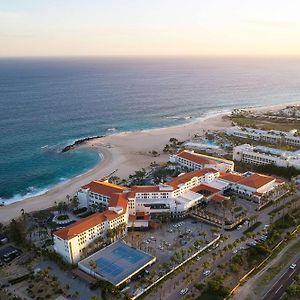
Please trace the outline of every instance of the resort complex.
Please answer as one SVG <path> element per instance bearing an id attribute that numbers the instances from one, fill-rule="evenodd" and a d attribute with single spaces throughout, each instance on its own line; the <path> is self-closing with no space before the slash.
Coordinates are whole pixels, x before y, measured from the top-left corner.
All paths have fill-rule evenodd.
<path id="1" fill-rule="evenodd" d="M 56 294 L 73 300 L 106 298 L 111 299 L 124 298 L 134 300 L 142 297 L 146 300 L 202 299 L 198 295 L 208 295 L 212 299 L 228 299 L 235 293 L 241 282 L 259 274 L 262 264 L 273 258 L 273 254 L 291 241 L 298 238 L 300 217 L 299 211 L 300 199 L 299 179 L 300 173 L 300 156 L 297 131 L 284 132 L 235 127 L 226 129 L 190 134 L 188 141 L 176 135 L 163 141 L 168 144 L 149 148 L 142 152 L 130 150 L 130 156 L 126 156 L 132 140 L 116 135 L 88 140 L 85 146 L 103 153 L 103 171 L 84 175 L 82 180 L 77 182 L 73 189 L 58 187 L 63 193 L 63 197 L 54 197 L 52 193 L 44 195 L 52 201 L 52 206 L 40 211 L 27 211 L 23 208 L 19 209 L 21 216 L 11 222 L 5 230 L 0 230 L 0 265 L 2 273 L 10 273 L 4 285 L 6 295 L 28 295 L 30 299 L 45 299 L 56 300 Z M 126 141 L 125 153 L 119 155 L 119 143 Z M 298 271 L 297 263 L 291 260 L 291 272 Z M 15 265 L 23 272 L 15 276 Z M 204 144 L 213 144 L 215 147 L 197 147 Z M 119 168 L 127 168 L 126 173 L 119 172 Z M 138 159 L 144 164 L 135 164 Z M 25 263 L 30 258 L 31 266 Z M 264 292 L 272 291 L 267 287 Z M 280 144 L 280 150 L 274 147 Z"/>
<path id="2" fill-rule="evenodd" d="M 275 130 L 263 130 L 251 128 L 241 127 L 236 126 L 227 129 L 226 132 L 228 135 L 246 139 L 251 139 L 256 141 L 260 141 L 277 144 L 283 144 L 295 146 L 300 146 L 300 137 L 297 130 L 295 129 L 288 132 Z"/>
<path id="3" fill-rule="evenodd" d="M 208 201 L 214 201 L 220 203 L 232 195 L 236 195 L 254 202 L 261 206 L 272 198 L 272 194 L 276 194 L 284 182 L 277 180 L 273 177 L 250 172 L 242 174 L 233 171 L 233 162 L 211 157 L 205 157 L 184 150 L 177 155 L 171 155 L 170 161 L 174 163 L 174 158 L 178 159 L 184 156 L 190 162 L 196 162 L 197 166 L 189 168 L 196 170 L 181 174 L 172 180 L 154 186 L 137 186 L 125 187 L 104 181 L 94 181 L 82 187 L 77 194 L 80 208 L 86 208 L 90 210 L 97 208 L 105 211 L 96 213 L 64 228 L 54 232 L 54 249 L 64 259 L 73 265 L 86 256 L 85 248 L 96 239 L 108 237 L 111 231 L 117 231 L 117 237 L 122 237 L 128 228 L 145 228 L 149 227 L 151 220 L 161 215 L 176 218 L 187 215 L 189 211 Z M 180 169 L 186 169 L 187 163 L 180 160 L 175 165 Z M 217 168 L 206 168 L 210 166 Z"/>
<path id="4" fill-rule="evenodd" d="M 260 146 L 252 146 L 248 144 L 244 144 L 235 147 L 233 151 L 233 159 L 237 161 L 241 161 L 248 164 L 257 165 L 266 165 L 271 164 L 275 166 L 287 168 L 288 167 L 293 167 L 300 170 L 300 150 L 294 152 L 288 151 L 283 151 L 278 149 Z"/>

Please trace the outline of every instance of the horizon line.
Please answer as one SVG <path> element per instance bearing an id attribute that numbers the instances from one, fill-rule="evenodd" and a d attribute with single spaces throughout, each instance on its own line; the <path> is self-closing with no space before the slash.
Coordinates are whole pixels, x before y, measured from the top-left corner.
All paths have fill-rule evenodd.
<path id="1" fill-rule="evenodd" d="M 265 58 L 283 58 L 300 59 L 300 54 L 296 55 L 282 54 L 223 54 L 225 55 L 219 54 L 160 54 L 127 54 L 123 55 L 117 54 L 104 54 L 100 55 L 92 54 L 88 55 L 24 55 L 0 56 L 0 59 L 31 59 L 50 58 L 48 59 L 55 58 Z"/>

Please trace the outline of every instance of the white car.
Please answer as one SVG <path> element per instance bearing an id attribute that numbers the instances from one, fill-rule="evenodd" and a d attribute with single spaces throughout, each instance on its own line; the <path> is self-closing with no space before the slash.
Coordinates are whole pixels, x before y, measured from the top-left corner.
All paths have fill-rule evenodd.
<path id="1" fill-rule="evenodd" d="M 207 270 L 203 272 L 204 277 L 205 276 L 209 276 L 211 272 L 210 270 Z"/>
<path id="2" fill-rule="evenodd" d="M 196 261 L 198 261 L 202 258 L 199 256 L 198 256 L 196 257 Z"/>
<path id="3" fill-rule="evenodd" d="M 237 228 L 238 232 L 242 227 L 242 225 L 239 225 Z"/>
<path id="4" fill-rule="evenodd" d="M 184 295 L 188 292 L 188 288 L 183 288 L 185 289 L 180 290 L 180 295 Z"/>
<path id="5" fill-rule="evenodd" d="M 297 265 L 294 263 L 291 265 L 290 264 L 290 269 L 294 270 L 295 269 Z"/>
<path id="6" fill-rule="evenodd" d="M 218 248 L 219 246 L 219 244 L 218 243 L 214 245 L 213 248 L 214 249 Z"/>
<path id="7" fill-rule="evenodd" d="M 236 249 L 231 253 L 236 254 L 237 254 L 238 250 Z"/>

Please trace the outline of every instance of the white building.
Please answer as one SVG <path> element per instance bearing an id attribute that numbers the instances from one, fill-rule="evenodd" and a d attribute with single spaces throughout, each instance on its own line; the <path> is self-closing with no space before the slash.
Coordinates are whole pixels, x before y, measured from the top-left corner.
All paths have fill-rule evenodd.
<path id="1" fill-rule="evenodd" d="M 194 151 L 184 150 L 179 153 L 174 155 L 171 155 L 169 159 L 170 162 L 175 163 L 179 165 L 183 168 L 190 170 L 198 170 L 206 168 L 213 168 L 221 172 L 233 171 L 234 169 L 234 162 L 229 160 L 224 159 L 196 153 Z"/>
<path id="2" fill-rule="evenodd" d="M 97 206 L 107 207 L 109 203 L 111 196 L 117 193 L 123 193 L 129 190 L 125 187 L 124 187 L 104 181 L 95 180 L 86 185 L 81 187 L 77 194 L 79 202 L 79 207 L 99 207 Z"/>
<path id="3" fill-rule="evenodd" d="M 154 186 L 140 186 L 132 187 L 131 191 L 129 194 L 134 204 L 132 204 L 136 211 L 141 212 L 141 211 L 148 212 L 151 214 L 168 213 L 172 216 L 183 214 L 191 208 L 199 204 L 203 197 L 203 195 L 193 191 L 192 189 L 197 186 L 202 182 L 211 181 L 219 175 L 218 171 L 210 168 L 210 169 L 197 170 L 195 171 L 180 175 L 171 181 L 162 185 Z M 130 211 L 132 215 L 136 212 Z"/>
<path id="4" fill-rule="evenodd" d="M 239 161 L 254 165 L 263 165 L 272 164 L 279 167 L 294 167 L 300 170 L 300 151 L 292 152 L 286 151 L 282 151 L 277 149 L 259 146 L 254 147 L 247 144 L 243 144 L 234 148 L 233 153 L 233 159 Z"/>
<path id="5" fill-rule="evenodd" d="M 242 198 L 250 199 L 257 203 L 261 204 L 261 199 L 270 195 L 276 188 L 284 183 L 283 181 L 277 180 L 273 177 L 251 172 L 248 172 L 244 174 L 236 173 L 224 173 L 217 179 L 228 184 L 226 189 L 238 195 Z"/>
<path id="6" fill-rule="evenodd" d="M 84 255 L 84 249 L 97 238 L 101 237 L 105 238 L 109 229 L 113 229 L 123 224 L 127 224 L 128 218 L 127 200 L 122 194 L 116 194 L 111 196 L 109 207 L 105 212 L 100 213 L 96 213 L 64 228 L 54 232 L 54 250 L 66 261 L 71 264 L 77 263 Z"/>
<path id="7" fill-rule="evenodd" d="M 281 143 L 290 145 L 299 146 L 300 148 L 300 136 L 297 135 L 297 130 L 295 129 L 288 132 L 282 131 L 271 130 L 269 131 L 250 128 L 243 128 L 239 127 L 235 126 L 237 127 L 232 127 L 228 129 L 227 129 L 226 133 L 229 135 L 239 137 L 239 138 L 252 139 L 258 141 L 263 141 L 271 143 Z"/>

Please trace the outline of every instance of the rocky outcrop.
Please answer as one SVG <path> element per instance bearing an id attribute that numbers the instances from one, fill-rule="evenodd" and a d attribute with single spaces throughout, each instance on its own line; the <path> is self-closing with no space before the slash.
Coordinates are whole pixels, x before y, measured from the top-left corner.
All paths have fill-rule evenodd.
<path id="1" fill-rule="evenodd" d="M 75 142 L 69 145 L 68 145 L 62 149 L 62 152 L 67 152 L 74 149 L 74 148 L 79 146 L 87 142 L 88 141 L 92 141 L 90 140 L 101 138 L 105 136 L 102 135 L 98 135 L 100 136 L 96 136 L 88 137 L 76 140 Z"/>

